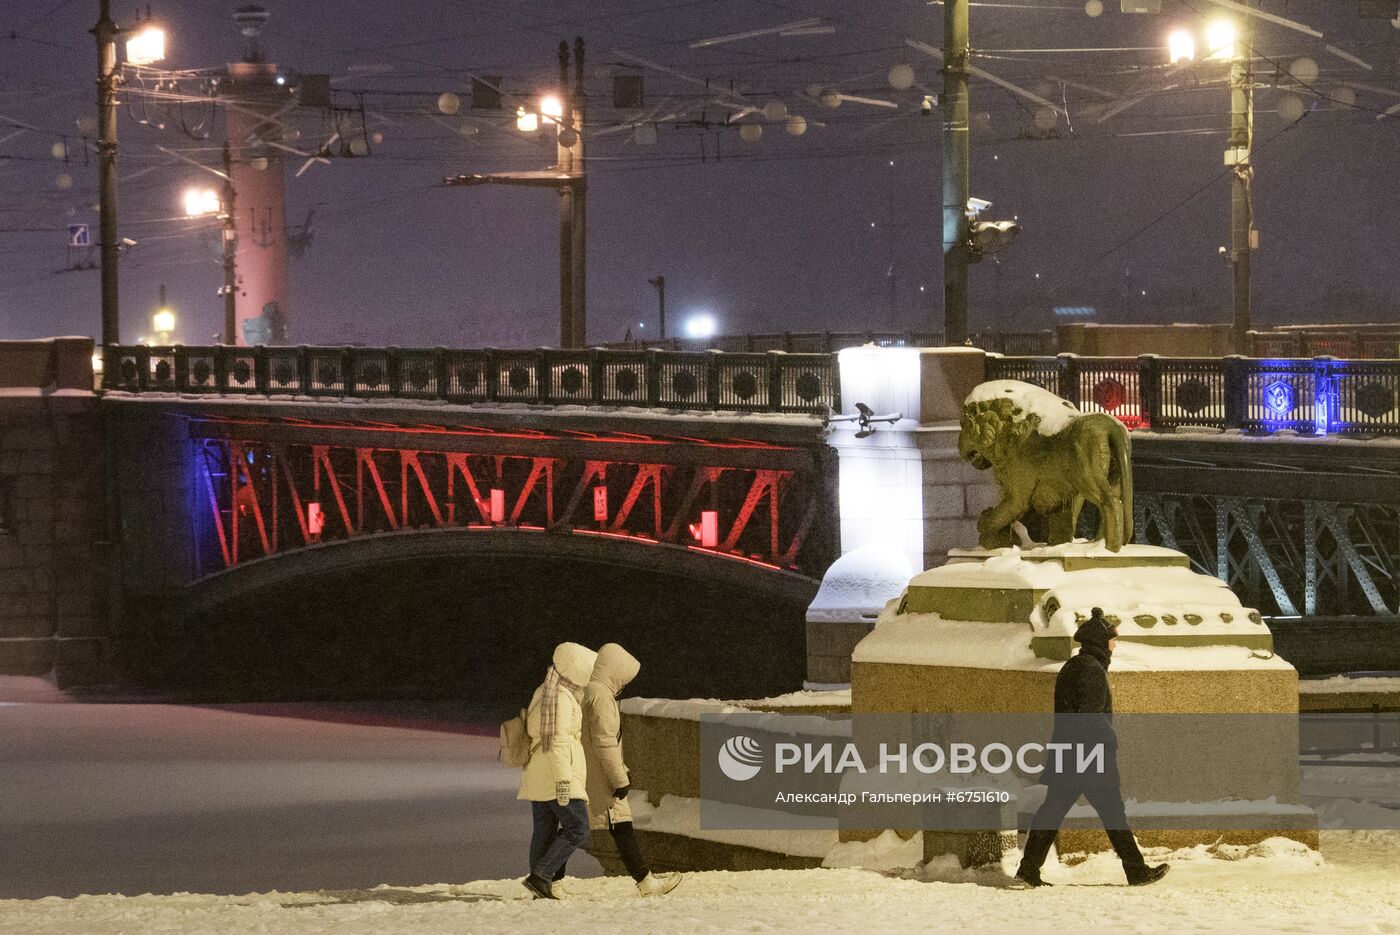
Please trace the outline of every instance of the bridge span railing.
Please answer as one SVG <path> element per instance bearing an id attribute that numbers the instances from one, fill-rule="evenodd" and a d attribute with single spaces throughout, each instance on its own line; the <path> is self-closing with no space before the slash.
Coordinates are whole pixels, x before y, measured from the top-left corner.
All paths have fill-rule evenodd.
<path id="1" fill-rule="evenodd" d="M 134 346 L 110 346 L 103 349 L 103 389 L 131 392 L 167 392 L 197 394 L 291 395 L 326 398 L 438 400 L 455 403 L 515 402 L 554 405 L 593 405 L 793 413 L 809 413 L 840 409 L 839 382 L 835 356 L 822 353 L 747 353 L 585 349 L 482 350 L 289 346 Z"/>
<path id="2" fill-rule="evenodd" d="M 1329 357 L 1305 359 L 1223 358 L 1171 358 L 1148 355 L 1133 358 L 1087 357 L 1065 354 L 1052 357 L 988 357 L 987 379 L 1014 379 L 1037 384 L 1073 403 L 1082 411 L 1112 414 L 1130 427 L 1164 431 L 1192 425 L 1267 434 L 1287 430 L 1309 435 L 1342 434 L 1400 436 L 1400 360 L 1341 360 Z"/>

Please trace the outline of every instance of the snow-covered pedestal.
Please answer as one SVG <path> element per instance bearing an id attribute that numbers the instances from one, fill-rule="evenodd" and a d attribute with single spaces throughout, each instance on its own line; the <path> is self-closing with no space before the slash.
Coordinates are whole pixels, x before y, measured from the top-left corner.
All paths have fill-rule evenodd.
<path id="1" fill-rule="evenodd" d="M 837 560 L 824 575 L 821 586 L 806 615 L 807 682 L 811 685 L 831 686 L 849 683 L 851 654 L 855 647 L 871 630 L 883 606 L 901 594 L 913 573 L 905 554 L 888 546 L 872 545 L 853 550 Z"/>
<path id="2" fill-rule="evenodd" d="M 1299 681 L 1293 667 L 1272 653 L 1272 638 L 1257 612 L 1244 606 L 1219 580 L 1191 571 L 1185 555 L 1153 546 L 1130 546 L 1111 554 L 1099 543 L 1078 543 L 1033 549 L 953 550 L 949 564 L 915 575 L 902 597 L 884 608 L 873 631 L 854 650 L 852 664 L 852 711 L 856 713 L 1050 713 L 1056 673 L 1074 649 L 1072 633 L 1096 605 L 1118 624 L 1120 639 L 1110 672 L 1116 714 L 1297 714 Z M 1268 721 L 1270 729 L 1236 740 L 1254 771 L 1204 779 L 1193 788 L 1209 790 L 1198 831 L 1139 831 L 1142 844 L 1179 846 L 1223 840 L 1246 844 L 1279 834 L 1316 846 L 1315 822 L 1299 803 L 1296 720 L 1283 717 Z M 1138 757 L 1138 775 L 1125 765 L 1124 786 L 1139 792 L 1145 808 L 1183 815 L 1173 793 L 1180 765 Z M 1063 844 L 1100 850 L 1108 846 L 1101 832 L 1075 831 L 1072 820 Z M 1279 826 L 1270 829 L 1268 816 L 1278 813 Z"/>

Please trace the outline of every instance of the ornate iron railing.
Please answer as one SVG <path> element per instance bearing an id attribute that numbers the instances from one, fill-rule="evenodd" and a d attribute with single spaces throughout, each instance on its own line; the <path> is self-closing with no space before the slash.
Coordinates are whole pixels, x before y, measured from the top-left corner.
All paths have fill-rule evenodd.
<path id="1" fill-rule="evenodd" d="M 681 409 L 806 413 L 840 409 L 839 384 L 835 358 L 829 354 L 686 352 L 651 350 L 486 350 L 281 346 L 115 346 L 104 348 L 103 389 L 131 392 L 274 395 L 341 398 L 431 399 L 457 403 L 517 402 L 550 405 L 594 405 Z"/>
<path id="2" fill-rule="evenodd" d="M 1308 359 L 1206 358 L 1167 358 L 1150 355 L 1133 358 L 1095 358 L 1064 354 L 1054 357 L 989 357 L 987 379 L 1014 379 L 1038 384 L 1075 404 L 1081 411 L 1110 413 L 1132 428 L 1172 430 L 1182 426 L 1201 426 L 1268 434 L 1286 430 L 1308 435 L 1339 434 L 1400 436 L 1400 360 L 1340 360 L 1328 357 Z"/>

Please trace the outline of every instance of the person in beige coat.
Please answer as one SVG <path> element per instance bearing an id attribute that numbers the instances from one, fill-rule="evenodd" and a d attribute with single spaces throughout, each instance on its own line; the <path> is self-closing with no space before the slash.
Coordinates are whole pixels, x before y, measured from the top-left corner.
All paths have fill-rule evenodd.
<path id="1" fill-rule="evenodd" d="M 585 685 L 593 670 L 598 654 L 579 644 L 567 642 L 557 645 L 543 684 L 533 694 L 525 724 L 531 747 L 530 757 L 523 771 L 517 798 L 532 802 L 533 830 L 529 853 L 530 873 L 522 883 L 538 898 L 558 898 L 551 884 L 561 876 L 565 863 L 586 837 L 588 831 L 586 758 L 581 740 L 583 720 L 581 701 Z"/>
<path id="2" fill-rule="evenodd" d="M 622 751 L 620 712 L 616 697 L 639 672 L 640 662 L 617 643 L 609 643 L 600 648 L 591 678 L 584 690 L 582 701 L 584 750 L 586 759 L 589 825 L 592 829 L 610 831 L 622 861 L 642 896 L 663 895 L 680 883 L 680 874 L 651 874 L 637 843 L 627 796 L 630 789 L 630 779 Z"/>

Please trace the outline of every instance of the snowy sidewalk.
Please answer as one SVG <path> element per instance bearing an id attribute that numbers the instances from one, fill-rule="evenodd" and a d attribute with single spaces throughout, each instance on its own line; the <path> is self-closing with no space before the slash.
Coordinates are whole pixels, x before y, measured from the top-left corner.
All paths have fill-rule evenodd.
<path id="1" fill-rule="evenodd" d="M 893 935 L 934 931 L 977 933 L 1095 932 L 1160 933 L 1400 932 L 1400 834 L 1378 832 L 1324 832 L 1325 863 L 1286 844 L 1253 849 L 1257 856 L 1234 860 L 1206 856 L 1202 849 L 1173 855 L 1171 873 L 1160 885 L 1128 889 L 1111 855 L 1100 855 L 1074 867 L 1049 866 L 1045 876 L 1059 886 L 1025 892 L 971 883 L 924 882 L 853 869 L 690 874 L 673 895 L 649 900 L 639 899 L 626 879 L 569 880 L 569 899 L 555 903 L 530 900 L 517 880 L 395 888 L 221 897 L 194 895 L 124 897 L 104 896 L 0 902 L 0 929 L 8 935 L 47 933 L 314 933 L 569 933 L 777 933 L 868 932 Z"/>

